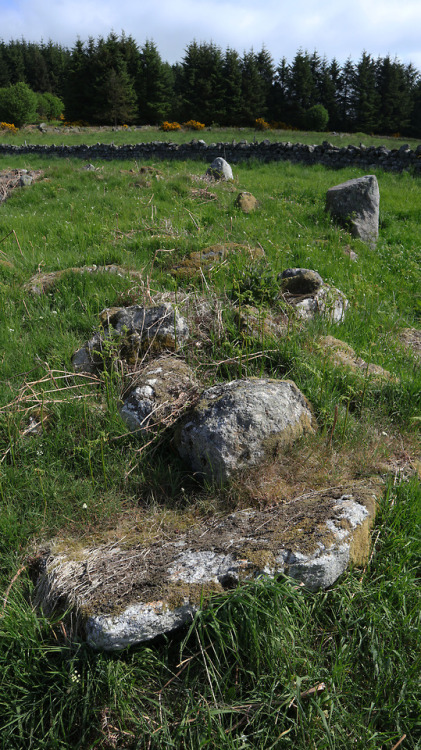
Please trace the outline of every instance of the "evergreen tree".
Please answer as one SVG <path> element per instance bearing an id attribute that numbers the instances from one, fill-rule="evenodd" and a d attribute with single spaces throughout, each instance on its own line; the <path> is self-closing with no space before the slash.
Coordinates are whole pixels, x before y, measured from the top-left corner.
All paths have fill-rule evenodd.
<path id="1" fill-rule="evenodd" d="M 140 51 L 138 71 L 135 87 L 138 101 L 139 121 L 144 124 L 157 124 L 168 118 L 170 112 L 173 84 L 173 78 L 170 66 L 162 61 L 156 46 L 153 41 L 146 41 Z"/>
<path id="2" fill-rule="evenodd" d="M 39 45 L 32 43 L 28 44 L 24 42 L 22 43 L 24 66 L 24 71 L 25 81 L 34 92 L 43 93 L 50 91 L 51 87 L 49 79 L 48 70 L 45 60 L 41 52 Z"/>
<path id="3" fill-rule="evenodd" d="M 262 49 L 256 56 L 256 61 L 260 79 L 260 85 L 264 100 L 260 116 L 267 117 L 272 105 L 272 98 L 275 74 L 275 68 L 273 59 L 268 51 L 263 46 Z"/>
<path id="4" fill-rule="evenodd" d="M 195 41 L 187 47 L 182 63 L 182 74 L 178 82 L 179 90 L 178 90 L 181 119 L 186 120 L 192 119 L 209 124 L 216 121 L 223 116 L 224 95 L 223 78 L 223 57 L 220 48 L 213 44 L 199 43 Z"/>
<path id="5" fill-rule="evenodd" d="M 108 122 L 114 124 L 130 123 L 135 120 L 137 112 L 137 101 L 133 83 L 127 71 L 127 67 L 122 52 L 119 39 L 115 33 L 111 32 L 105 41 L 101 36 L 98 40 L 94 53 L 93 65 L 94 79 L 92 97 L 92 121 L 100 124 Z"/>
<path id="6" fill-rule="evenodd" d="M 220 124 L 235 126 L 240 122 L 241 115 L 242 95 L 242 80 L 241 61 L 237 52 L 231 48 L 227 48 L 224 55 L 222 70 L 224 84 L 223 97 L 223 113 L 220 119 Z"/>
<path id="7" fill-rule="evenodd" d="M 9 68 L 7 60 L 7 49 L 5 44 L 2 40 L 0 43 L 0 88 L 7 87 L 11 81 L 11 77 Z"/>
<path id="8" fill-rule="evenodd" d="M 291 66 L 289 72 L 289 85 L 291 113 L 291 117 L 294 125 L 299 126 L 304 126 L 305 114 L 308 109 L 317 103 L 317 92 L 315 82 L 313 76 L 311 60 L 307 52 L 300 49 L 297 53 Z"/>
<path id="9" fill-rule="evenodd" d="M 67 79 L 64 96 L 65 112 L 66 119 L 72 121 L 84 120 L 82 121 L 92 122 L 94 109 L 93 100 L 95 81 L 94 61 L 95 53 L 95 41 L 90 37 L 86 45 L 79 39 L 72 50 L 70 59 Z"/>
<path id="10" fill-rule="evenodd" d="M 364 51 L 356 67 L 355 73 L 354 94 L 355 126 L 357 131 L 361 131 L 365 133 L 378 132 L 379 122 L 379 107 L 380 103 L 378 93 L 376 89 L 376 63 L 370 55 Z"/>
<path id="11" fill-rule="evenodd" d="M 10 83 L 12 84 L 25 81 L 25 69 L 22 43 L 17 41 L 11 40 L 6 48 L 6 60 L 10 74 Z"/>
<path id="12" fill-rule="evenodd" d="M 379 101 L 378 110 L 378 133 L 391 134 L 398 132 L 407 131 L 409 126 L 412 106 L 411 95 L 411 81 L 407 74 L 404 66 L 396 60 L 391 60 L 389 55 L 383 59 L 379 58 L 376 67 L 376 87 Z"/>
<path id="13" fill-rule="evenodd" d="M 259 67 L 256 55 L 253 50 L 244 53 L 241 61 L 242 77 L 242 89 L 241 122 L 242 125 L 253 125 L 257 118 L 264 116 L 265 112 L 265 91 L 264 80 L 260 74 Z"/>
<path id="14" fill-rule="evenodd" d="M 342 68 L 339 79 L 339 94 L 338 99 L 339 121 L 339 129 L 342 131 L 352 131 L 353 129 L 356 116 L 354 107 L 355 95 L 355 67 L 349 57 Z"/>
<path id="15" fill-rule="evenodd" d="M 291 105 L 289 89 L 289 81 L 290 71 L 285 57 L 283 57 L 276 70 L 275 74 L 271 100 L 271 116 L 275 121 L 282 122 L 288 125 L 291 119 Z"/>

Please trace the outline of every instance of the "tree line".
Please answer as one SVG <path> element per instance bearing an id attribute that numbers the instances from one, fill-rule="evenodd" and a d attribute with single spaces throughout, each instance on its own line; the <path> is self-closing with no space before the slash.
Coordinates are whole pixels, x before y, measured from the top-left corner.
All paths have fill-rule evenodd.
<path id="1" fill-rule="evenodd" d="M 412 64 L 405 64 L 389 56 L 375 58 L 364 51 L 357 63 L 349 59 L 343 64 L 300 49 L 290 63 L 284 56 L 277 65 L 266 49 L 245 51 L 242 55 L 232 48 L 222 49 L 215 44 L 193 41 L 187 46 L 182 61 L 171 65 L 163 60 L 154 42 L 149 40 L 140 47 L 132 37 L 112 32 L 105 38 L 77 40 L 71 50 L 53 42 L 29 43 L 23 40 L 0 41 L 0 121 L 2 117 L 2 95 L 17 84 L 23 84 L 38 96 L 49 95 L 61 100 L 65 118 L 70 121 L 82 121 L 92 124 L 160 124 L 165 120 L 184 122 L 193 119 L 208 125 L 233 126 L 251 126 L 259 118 L 279 126 L 338 131 L 421 136 L 421 76 Z M 48 96 L 44 101 L 44 111 L 48 114 Z"/>

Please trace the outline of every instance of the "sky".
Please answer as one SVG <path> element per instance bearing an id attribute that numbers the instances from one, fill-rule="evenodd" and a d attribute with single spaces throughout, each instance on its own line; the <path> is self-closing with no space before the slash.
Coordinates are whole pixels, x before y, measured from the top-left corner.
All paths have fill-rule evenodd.
<path id="1" fill-rule="evenodd" d="M 187 45 L 192 41 L 214 43 L 225 50 L 228 46 L 241 54 L 253 48 L 256 53 L 264 46 L 271 54 L 277 65 L 284 56 L 290 63 L 300 48 L 343 63 L 349 56 L 356 63 L 364 50 L 374 57 L 390 55 L 421 70 L 421 0 L 299 0 L 187 0 L 54 0 L 0 0 L 0 39 L 6 42 L 15 39 L 37 42 L 50 40 L 71 49 L 77 39 L 105 37 L 112 31 L 119 34 L 123 31 L 141 45 L 148 39 L 154 41 L 163 60 L 172 63 L 182 60 Z"/>

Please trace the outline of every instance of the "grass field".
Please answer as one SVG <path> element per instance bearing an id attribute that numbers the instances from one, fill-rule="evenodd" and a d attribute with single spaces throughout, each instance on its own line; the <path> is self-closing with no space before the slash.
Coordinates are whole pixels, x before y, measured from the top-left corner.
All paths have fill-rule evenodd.
<path id="1" fill-rule="evenodd" d="M 8 749 L 103 748 L 294 748 L 380 750 L 421 748 L 420 635 L 420 365 L 401 342 L 401 330 L 421 325 L 421 182 L 408 174 L 377 173 L 381 197 L 380 238 L 375 252 L 334 225 L 323 209 L 327 188 L 361 174 L 356 167 L 338 171 L 287 164 L 242 163 L 234 168 L 234 183 L 203 184 L 206 164 L 161 162 L 143 164 L 97 161 L 95 171 L 86 171 L 81 160 L 1 157 L 1 169 L 43 170 L 41 178 L 29 188 L 16 189 L 0 207 L 1 372 L 0 391 L 0 581 L 4 599 L 0 611 L 0 746 Z M 288 579 L 254 582 L 212 602 L 188 630 L 115 656 L 91 652 L 86 645 L 67 641 L 65 617 L 45 618 L 31 606 L 31 563 L 52 538 L 102 541 L 135 524 L 181 524 L 186 513 L 200 515 L 291 498 L 302 492 L 376 475 L 385 483 L 371 557 L 364 570 L 352 570 L 330 590 L 312 595 Z M 70 381 L 71 357 L 98 326 L 98 314 L 107 306 L 140 303 L 163 292 L 206 296 L 222 303 L 222 330 L 211 329 L 205 346 L 186 345 L 182 353 L 206 384 L 242 376 L 263 374 L 293 379 L 313 405 L 319 428 L 317 436 L 299 442 L 269 468 L 281 489 L 275 499 L 258 479 L 247 490 L 234 481 L 222 492 L 194 483 L 165 435 L 144 450 L 139 436 L 127 434 L 118 412 L 118 400 L 126 384 L 126 373 L 105 371 L 96 381 Z M 346 295 L 351 305 L 340 327 L 325 320 L 293 328 L 280 340 L 241 336 L 233 314 L 233 304 L 253 303 L 265 314 L 280 308 L 278 272 L 293 266 L 312 268 Z M 247 252 L 235 255 L 195 279 L 183 280 L 172 271 L 189 252 L 231 242 L 264 249 L 264 260 L 252 263 Z M 318 341 L 329 333 L 353 346 L 357 355 L 390 371 L 391 379 L 380 381 L 332 365 Z M 23 287 L 34 274 L 94 265 L 117 264 L 142 273 L 141 280 L 103 273 L 66 273 L 43 294 L 32 294 Z M 239 191 L 250 191 L 260 203 L 257 211 L 247 216 L 233 205 Z M 253 139 L 249 132 L 198 134 L 208 140 Z M 138 131 L 136 140 L 177 140 L 172 134 Z M 106 133 L 115 142 L 134 142 L 135 132 Z M 84 133 L 65 137 L 67 142 L 90 142 Z M 37 434 L 28 431 L 32 417 L 43 425 Z"/>
<path id="2" fill-rule="evenodd" d="M 76 145 L 81 144 L 92 145 L 98 142 L 119 145 L 155 141 L 187 143 L 194 138 L 203 140 L 208 144 L 215 142 L 231 143 L 235 141 L 246 140 L 250 142 L 264 140 L 311 144 L 321 144 L 324 140 L 340 147 L 350 144 L 359 146 L 362 142 L 366 147 L 385 145 L 389 148 L 399 148 L 406 143 L 415 150 L 420 140 L 404 138 L 399 135 L 386 137 L 370 135 L 363 133 L 306 132 L 295 130 L 270 130 L 261 131 L 251 128 L 222 128 L 211 126 L 198 131 L 183 128 L 179 131 L 164 131 L 158 127 L 141 126 L 137 127 L 117 127 L 105 126 L 100 129 L 87 126 L 75 126 L 65 127 L 60 122 L 55 125 L 47 125 L 46 132 L 42 132 L 35 126 L 26 126 L 13 135 L 8 130 L 0 131 L 0 144 L 9 143 L 17 145 L 29 144 L 52 145 Z"/>

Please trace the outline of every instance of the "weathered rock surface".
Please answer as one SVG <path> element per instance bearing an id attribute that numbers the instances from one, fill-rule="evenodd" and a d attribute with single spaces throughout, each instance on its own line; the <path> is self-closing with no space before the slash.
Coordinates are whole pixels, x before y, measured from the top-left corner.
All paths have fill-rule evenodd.
<path id="1" fill-rule="evenodd" d="M 349 304 L 344 294 L 339 290 L 324 283 L 317 291 L 312 294 L 293 294 L 286 292 L 283 294 L 284 300 L 294 307 L 299 317 L 305 320 L 311 320 L 318 316 L 326 317 L 330 322 L 339 323 L 343 321 Z"/>
<path id="2" fill-rule="evenodd" d="M 241 209 L 245 214 L 251 213 L 257 209 L 258 205 L 258 201 L 251 193 L 243 191 L 245 192 L 240 192 L 235 201 L 235 206 Z"/>
<path id="3" fill-rule="evenodd" d="M 390 381 L 397 382 L 397 378 L 380 366 L 373 363 L 368 363 L 362 358 L 357 356 L 353 348 L 348 344 L 332 336 L 320 337 L 318 342 L 327 353 L 334 364 L 348 368 L 364 377 L 379 381 Z"/>
<path id="4" fill-rule="evenodd" d="M 210 177 L 216 180 L 233 180 L 233 174 L 232 169 L 228 162 L 224 159 L 219 156 L 214 159 L 209 167 L 206 172 L 206 176 Z"/>
<path id="5" fill-rule="evenodd" d="M 187 339 L 189 333 L 187 323 L 174 306 L 169 303 L 164 303 L 154 307 L 144 307 L 137 305 L 120 308 L 109 308 L 103 311 L 100 316 L 100 321 L 103 327 L 103 331 L 97 334 L 72 356 L 72 365 L 78 372 L 94 372 L 104 357 L 108 357 L 110 345 L 115 344 L 119 349 L 119 354 L 131 364 L 136 364 L 140 356 L 147 350 L 151 352 L 161 352 L 165 350 L 174 350 Z"/>
<path id="6" fill-rule="evenodd" d="M 218 384 L 204 391 L 197 405 L 186 417 L 176 436 L 176 442 L 179 453 L 197 475 L 218 483 L 224 482 L 237 470 L 257 464 L 269 449 L 288 445 L 303 434 L 313 431 L 315 424 L 308 402 L 293 382 L 271 379 L 250 379 Z"/>
<path id="7" fill-rule="evenodd" d="M 0 204 L 8 198 L 12 191 L 16 188 L 32 185 L 34 181 L 40 179 L 43 175 L 43 170 L 12 169 L 13 170 L 6 169 L 4 170 L 0 170 Z"/>
<path id="8" fill-rule="evenodd" d="M 353 179 L 329 189 L 326 196 L 326 208 L 341 224 L 350 229 L 351 233 L 365 242 L 374 249 L 378 238 L 379 228 L 379 210 L 380 196 L 377 178 L 373 175 L 368 175 L 360 178 Z"/>
<path id="9" fill-rule="evenodd" d="M 130 431 L 136 431 L 150 429 L 156 426 L 165 426 L 171 423 L 187 408 L 197 391 L 198 387 L 193 371 L 183 360 L 174 355 L 157 357 L 138 373 L 135 381 L 125 395 L 120 412 L 121 417 Z"/>
<path id="10" fill-rule="evenodd" d="M 356 483 L 327 490 L 311 492 L 291 502 L 262 511 L 250 510 L 238 511 L 227 516 L 198 521 L 187 532 L 135 544 L 126 542 L 75 550 L 52 549 L 45 558 L 36 588 L 36 603 L 48 614 L 57 607 L 72 608 L 80 615 L 71 619 L 73 624 L 82 620 L 85 639 L 95 649 L 118 650 L 168 632 L 191 620 L 195 612 L 207 602 L 212 594 L 221 593 L 247 580 L 262 576 L 274 577 L 279 574 L 286 574 L 314 591 L 331 586 L 350 564 L 361 565 L 369 559 L 370 529 L 374 518 L 378 489 L 375 485 Z"/>

